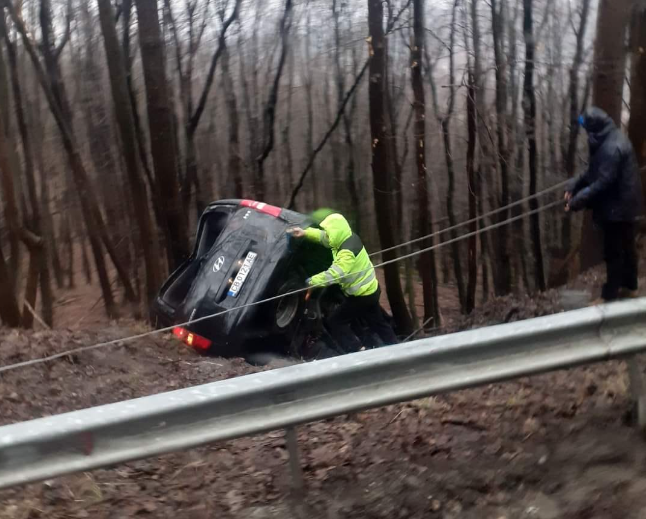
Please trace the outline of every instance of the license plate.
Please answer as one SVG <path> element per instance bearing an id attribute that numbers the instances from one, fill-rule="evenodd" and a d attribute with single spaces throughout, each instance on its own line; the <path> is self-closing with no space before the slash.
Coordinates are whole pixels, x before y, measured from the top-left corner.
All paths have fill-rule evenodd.
<path id="1" fill-rule="evenodd" d="M 244 283 L 248 276 L 255 261 L 257 257 L 257 253 L 253 252 L 249 252 L 246 257 L 241 268 L 233 282 L 228 292 L 228 296 L 237 297 Z"/>

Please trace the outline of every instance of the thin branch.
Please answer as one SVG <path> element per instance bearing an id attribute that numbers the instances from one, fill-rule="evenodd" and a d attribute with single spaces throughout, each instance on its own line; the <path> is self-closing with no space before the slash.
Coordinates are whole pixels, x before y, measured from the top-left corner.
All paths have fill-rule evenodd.
<path id="1" fill-rule="evenodd" d="M 190 118 L 187 130 L 189 134 L 193 134 L 196 130 L 207 103 L 208 95 L 213 82 L 218 61 L 224 49 L 226 37 L 226 33 L 231 24 L 235 21 L 239 14 L 241 2 L 241 0 L 235 0 L 233 12 L 223 25 L 218 41 L 218 46 L 212 58 L 206 81 L 195 112 Z"/>
<path id="2" fill-rule="evenodd" d="M 60 57 L 65 47 L 69 41 L 71 36 L 72 5 L 72 0 L 68 0 L 68 7 L 66 17 L 66 25 L 64 34 L 63 38 L 59 44 L 56 48 L 54 52 L 55 59 L 58 60 Z"/>
<path id="3" fill-rule="evenodd" d="M 183 89 L 184 73 L 182 63 L 183 63 L 182 48 L 180 40 L 177 29 L 177 27 L 172 11 L 171 0 L 165 0 L 165 5 L 169 23 L 175 46 L 176 59 L 177 63 L 177 68 L 181 83 Z"/>
<path id="4" fill-rule="evenodd" d="M 208 24 L 208 18 L 209 20 L 208 14 L 210 6 L 211 0 L 206 0 L 206 3 L 203 9 L 204 13 L 202 19 L 202 23 L 198 31 L 198 34 L 196 40 L 196 48 L 199 48 L 206 28 Z"/>
<path id="5" fill-rule="evenodd" d="M 258 170 L 260 177 L 262 177 L 263 164 L 273 149 L 275 135 L 274 128 L 276 107 L 278 100 L 278 95 L 281 77 L 288 50 L 287 45 L 287 41 L 291 27 L 292 0 L 286 0 L 284 12 L 280 25 L 279 32 L 281 36 L 282 43 L 278 66 L 273 82 L 265 110 L 265 137 L 266 141 L 261 155 L 257 158 Z"/>
<path id="6" fill-rule="evenodd" d="M 390 34 L 394 28 L 400 18 L 406 10 L 408 10 L 413 0 L 408 0 L 401 8 L 396 15 L 392 16 L 394 17 L 389 16 L 389 20 L 386 32 L 386 36 Z M 390 3 L 389 4 L 389 13 L 392 14 Z"/>
<path id="7" fill-rule="evenodd" d="M 363 77 L 368 69 L 371 59 L 367 59 L 351 88 L 347 92 L 338 110 L 335 120 L 311 155 L 306 166 L 300 176 L 298 184 L 293 190 L 289 202 L 285 205 L 289 208 L 293 208 L 297 195 L 302 188 L 306 177 L 313 165 L 317 155 L 325 146 L 327 142 L 340 123 L 344 115 L 346 106 L 359 86 Z"/>

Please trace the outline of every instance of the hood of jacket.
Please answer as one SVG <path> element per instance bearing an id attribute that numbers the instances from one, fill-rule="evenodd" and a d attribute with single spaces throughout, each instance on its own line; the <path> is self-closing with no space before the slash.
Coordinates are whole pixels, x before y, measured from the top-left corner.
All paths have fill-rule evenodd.
<path id="1" fill-rule="evenodd" d="M 598 149 L 612 132 L 617 129 L 616 125 L 611 117 L 606 112 L 599 108 L 595 107 L 592 107 L 587 110 L 584 116 L 584 121 L 583 128 L 587 131 L 590 149 L 592 153 Z"/>
<path id="2" fill-rule="evenodd" d="M 331 249 L 339 249 L 342 244 L 349 238 L 352 236 L 352 231 L 348 221 L 340 214 L 336 213 L 328 216 L 321 222 L 320 226 L 327 234 Z"/>

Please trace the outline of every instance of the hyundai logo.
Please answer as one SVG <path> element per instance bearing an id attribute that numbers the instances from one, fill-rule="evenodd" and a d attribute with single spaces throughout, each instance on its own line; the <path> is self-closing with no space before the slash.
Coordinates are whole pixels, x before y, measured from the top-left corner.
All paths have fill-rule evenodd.
<path id="1" fill-rule="evenodd" d="M 224 265 L 225 259 L 223 256 L 219 256 L 221 257 L 218 257 L 213 266 L 213 272 L 219 272 Z"/>

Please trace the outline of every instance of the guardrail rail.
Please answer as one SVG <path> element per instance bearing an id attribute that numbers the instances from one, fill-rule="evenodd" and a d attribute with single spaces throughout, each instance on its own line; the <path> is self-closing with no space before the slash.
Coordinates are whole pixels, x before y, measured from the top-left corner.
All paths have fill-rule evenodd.
<path id="1" fill-rule="evenodd" d="M 646 298 L 474 330 L 278 369 L 160 394 L 0 427 L 0 488 L 48 479 L 65 474 L 95 469 L 207 444 L 286 428 L 295 486 L 302 486 L 294 427 L 330 417 L 433 395 L 616 358 L 631 358 L 646 350 Z M 641 374 L 635 362 L 629 362 L 631 382 L 640 411 L 640 427 L 646 425 L 646 402 Z"/>

